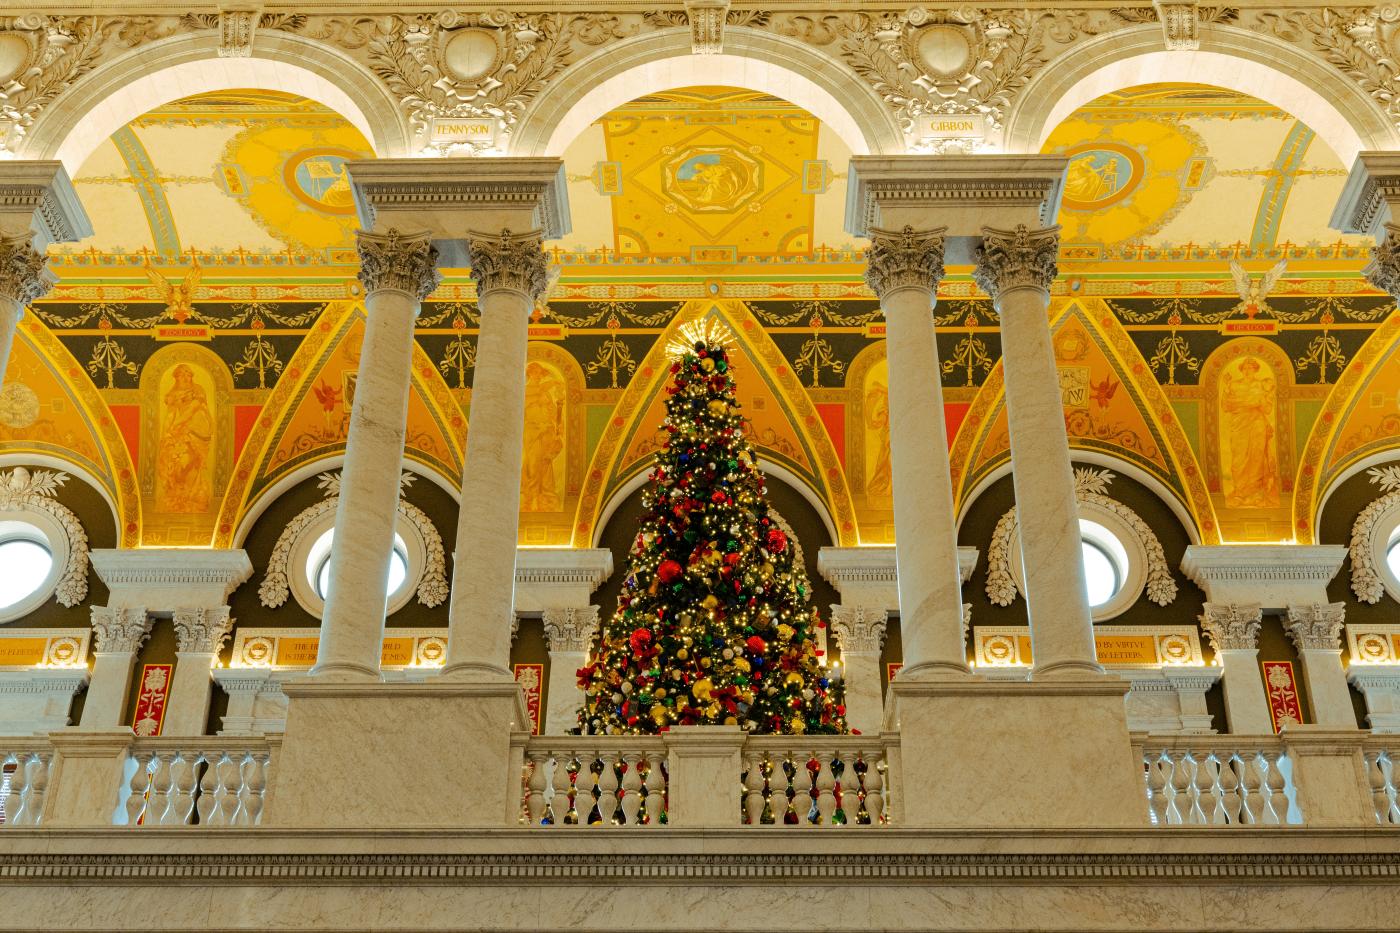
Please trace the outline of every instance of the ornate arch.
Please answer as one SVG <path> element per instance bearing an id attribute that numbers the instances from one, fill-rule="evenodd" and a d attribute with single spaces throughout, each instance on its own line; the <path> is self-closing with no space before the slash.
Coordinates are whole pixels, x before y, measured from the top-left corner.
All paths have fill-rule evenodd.
<path id="1" fill-rule="evenodd" d="M 838 60 L 790 37 L 736 26 L 725 30 L 724 55 L 693 56 L 690 29 L 668 29 L 640 35 L 607 45 L 569 67 L 566 78 L 552 83 L 535 99 L 511 135 L 510 155 L 559 155 L 593 120 L 647 92 L 720 82 L 773 94 L 804 108 L 830 127 L 855 154 L 901 153 L 905 148 L 904 136 L 876 92 Z"/>
<path id="2" fill-rule="evenodd" d="M 1201 24 L 1199 51 L 1163 50 L 1162 26 L 1153 23 L 1098 35 L 1067 50 L 1036 73 L 1009 110 L 1003 146 L 1007 152 L 1038 152 L 1046 136 L 1073 111 L 1102 95 L 1129 86 L 1172 81 L 1208 84 L 1243 92 L 1279 106 L 1311 127 L 1348 166 L 1362 149 L 1393 149 L 1400 145 L 1400 134 L 1374 99 L 1315 55 L 1272 35 L 1227 25 Z"/>
<path id="3" fill-rule="evenodd" d="M 363 133 L 380 158 L 410 155 L 410 136 L 396 100 L 373 74 L 347 54 L 322 43 L 286 32 L 260 30 L 248 57 L 219 57 L 220 36 L 217 30 L 200 30 L 141 44 L 91 70 L 79 78 L 37 116 L 18 153 L 22 158 L 62 160 L 73 173 L 96 146 L 127 122 L 174 98 L 198 93 L 251 87 L 293 93 L 313 99 L 340 113 Z"/>

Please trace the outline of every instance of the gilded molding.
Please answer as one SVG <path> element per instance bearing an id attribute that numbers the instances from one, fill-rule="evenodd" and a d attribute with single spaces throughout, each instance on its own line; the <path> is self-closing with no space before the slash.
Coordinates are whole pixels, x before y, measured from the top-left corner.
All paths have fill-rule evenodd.
<path id="1" fill-rule="evenodd" d="M 1229 604 L 1205 603 L 1199 620 L 1203 631 L 1217 653 L 1224 650 L 1257 649 L 1259 632 L 1262 622 L 1262 608 L 1256 604 Z"/>
<path id="2" fill-rule="evenodd" d="M 599 619 L 599 607 L 594 605 L 583 607 L 548 608 L 543 611 L 542 618 L 548 649 L 551 653 L 560 652 L 585 653 L 589 651 L 593 639 L 597 632 Z"/>
<path id="3" fill-rule="evenodd" d="M 834 604 L 831 608 L 831 630 L 843 654 L 879 654 L 882 649 L 887 632 L 888 613 L 884 607 L 859 605 L 853 606 Z"/>
<path id="4" fill-rule="evenodd" d="M 510 290 L 520 292 L 528 296 L 533 303 L 547 292 L 549 285 L 549 265 L 542 248 L 543 238 L 539 230 L 518 234 L 505 230 L 499 235 L 472 234 L 469 238 L 470 274 L 475 283 L 479 297 L 496 290 Z"/>
<path id="5" fill-rule="evenodd" d="M 22 308 L 43 297 L 49 292 L 57 280 L 55 275 L 48 269 L 46 255 L 33 248 L 30 237 L 0 237 L 0 296 L 16 301 Z"/>
<path id="6" fill-rule="evenodd" d="M 94 649 L 96 653 L 136 652 L 149 636 L 153 621 L 144 608 L 115 608 L 92 606 L 91 611 L 91 623 L 94 634 Z"/>
<path id="7" fill-rule="evenodd" d="M 359 279 L 368 294 L 383 290 L 395 290 L 407 293 L 421 303 L 440 283 L 441 275 L 437 268 L 438 251 L 427 234 L 405 235 L 391 228 L 384 235 L 361 231 L 357 232 L 357 248 L 361 264 Z"/>
<path id="8" fill-rule="evenodd" d="M 196 653 L 217 654 L 230 636 L 234 622 L 228 606 L 210 608 L 181 608 L 173 610 L 173 623 L 177 637 L 177 650 L 182 653 Z"/>
<path id="9" fill-rule="evenodd" d="M 919 288 L 933 293 L 944 276 L 944 228 L 918 232 L 911 226 L 906 225 L 901 231 L 895 231 L 873 228 L 869 230 L 871 245 L 866 251 L 867 267 L 864 279 L 872 291 L 882 300 L 889 294 L 901 288 Z"/>
<path id="10" fill-rule="evenodd" d="M 1059 242 L 1059 225 L 1032 231 L 1023 224 L 1011 231 L 983 228 L 983 244 L 978 248 L 973 277 L 977 285 L 996 302 L 1005 291 L 1021 288 L 1030 288 L 1048 291 L 1058 273 L 1057 261 Z"/>
<path id="11" fill-rule="evenodd" d="M 1345 619 L 1345 603 L 1339 602 L 1326 604 L 1292 605 L 1287 606 L 1287 621 L 1285 628 L 1298 650 L 1312 649 L 1341 650 L 1341 635 Z"/>

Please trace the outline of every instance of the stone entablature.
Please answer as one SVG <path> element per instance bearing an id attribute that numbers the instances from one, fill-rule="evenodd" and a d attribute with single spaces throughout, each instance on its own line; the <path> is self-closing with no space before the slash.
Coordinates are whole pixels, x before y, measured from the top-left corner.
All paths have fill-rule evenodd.
<path id="1" fill-rule="evenodd" d="M 847 548 L 839 547 L 822 547 L 818 554 L 818 568 L 820 573 L 841 595 L 843 605 L 881 606 L 890 613 L 899 613 L 895 550 L 892 545 Z M 965 584 L 972 574 L 978 562 L 979 552 L 976 547 L 964 546 L 958 548 L 960 581 Z"/>
<path id="2" fill-rule="evenodd" d="M 1226 604 L 1254 604 L 1265 610 L 1282 610 L 1291 605 L 1325 604 L 1329 602 L 1326 593 L 1327 586 L 1339 570 L 1348 550 L 1342 545 L 1289 545 L 1192 545 L 1187 547 L 1181 563 L 1181 571 L 1203 590 L 1208 602 Z"/>
<path id="3" fill-rule="evenodd" d="M 608 549 L 562 548 L 522 548 L 517 549 L 515 577 L 515 608 L 517 612 L 534 613 L 550 608 L 581 608 L 591 605 L 593 592 L 613 573 L 613 555 Z"/>
<path id="4" fill-rule="evenodd" d="M 108 605 L 112 607 L 137 606 L 158 612 L 172 611 L 178 608 L 214 608 L 224 606 L 230 593 L 251 577 L 253 569 L 246 552 L 241 549 L 218 550 L 173 548 L 167 549 L 143 548 L 139 549 L 98 549 L 91 552 L 92 566 L 110 591 Z"/>

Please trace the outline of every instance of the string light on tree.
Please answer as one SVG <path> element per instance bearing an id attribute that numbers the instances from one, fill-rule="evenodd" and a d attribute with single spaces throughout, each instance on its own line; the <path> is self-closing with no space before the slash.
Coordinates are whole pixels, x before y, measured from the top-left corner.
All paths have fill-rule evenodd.
<path id="1" fill-rule="evenodd" d="M 825 624 L 810 603 L 811 587 L 792 540 L 769 513 L 764 480 L 746 436 L 726 348 L 733 335 L 716 321 L 687 326 L 668 348 L 674 361 L 662 429 L 668 438 L 658 453 L 643 496 L 644 509 L 616 610 L 603 629 L 599 653 L 578 674 L 585 697 L 578 728 L 589 735 L 658 733 L 676 725 L 738 725 L 752 733 L 845 733 L 842 684 L 824 668 L 816 634 Z"/>

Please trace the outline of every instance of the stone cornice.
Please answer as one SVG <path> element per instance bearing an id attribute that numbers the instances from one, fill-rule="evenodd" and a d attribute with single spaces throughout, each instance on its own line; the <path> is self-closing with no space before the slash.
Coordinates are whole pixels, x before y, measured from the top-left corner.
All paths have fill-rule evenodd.
<path id="1" fill-rule="evenodd" d="M 611 551 L 604 549 L 562 548 L 518 548 L 515 575 L 517 584 L 585 585 L 595 589 L 612 574 L 613 562 Z"/>
<path id="2" fill-rule="evenodd" d="M 251 577 L 253 568 L 243 549 L 217 550 L 191 549 L 144 549 L 98 549 L 91 552 L 92 566 L 108 589 L 122 585 L 157 586 L 220 585 L 230 591 Z"/>
<path id="3" fill-rule="evenodd" d="M 73 242 L 92 235 L 91 224 L 64 168 L 59 161 L 0 160 L 0 235 L 32 237 L 32 246 L 41 253 L 50 244 Z"/>
<path id="4" fill-rule="evenodd" d="M 822 547 L 818 554 L 818 570 L 824 578 L 839 591 L 845 583 L 867 584 L 896 584 L 897 580 L 895 549 L 892 545 L 860 547 Z M 961 545 L 958 549 L 960 582 L 966 583 L 978 563 L 979 553 L 978 548 Z"/>
<path id="5" fill-rule="evenodd" d="M 1183 573 L 1206 593 L 1208 600 L 1214 602 L 1259 602 L 1266 608 L 1281 608 L 1291 603 L 1324 601 L 1325 588 L 1339 570 L 1348 552 L 1343 545 L 1285 545 L 1191 545 L 1187 547 L 1180 566 Z M 1308 596 L 1295 595 L 1300 588 L 1314 593 Z"/>
<path id="6" fill-rule="evenodd" d="M 1392 217 L 1392 206 L 1400 201 L 1400 153 L 1372 151 L 1364 151 L 1358 154 L 1329 222 L 1330 226 L 1344 233 L 1381 237 L 1386 223 L 1400 219 Z"/>

